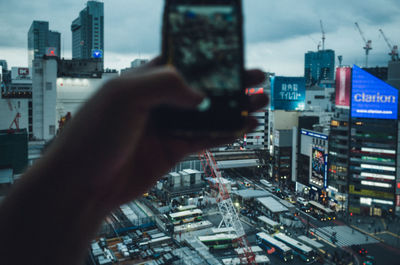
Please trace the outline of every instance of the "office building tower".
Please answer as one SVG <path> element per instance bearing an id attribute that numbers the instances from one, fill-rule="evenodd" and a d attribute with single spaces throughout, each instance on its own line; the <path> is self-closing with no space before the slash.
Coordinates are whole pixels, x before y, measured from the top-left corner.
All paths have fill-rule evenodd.
<path id="1" fill-rule="evenodd" d="M 320 50 L 322 51 L 312 52 L 310 51 L 305 54 L 305 74 L 306 82 L 307 86 L 311 86 L 317 84 L 325 83 L 327 81 L 334 81 L 335 61 L 335 52 L 332 50 Z"/>
<path id="2" fill-rule="evenodd" d="M 6 60 L 0 60 L 0 65 L 2 68 L 2 70 L 7 71 L 8 69 L 8 65 Z"/>
<path id="3" fill-rule="evenodd" d="M 37 58 L 41 58 L 45 55 L 50 56 L 56 56 L 60 57 L 61 45 L 61 33 L 49 30 L 49 21 L 33 21 L 29 30 L 28 35 L 28 63 L 29 67 L 32 67 L 32 60 Z"/>
<path id="4" fill-rule="evenodd" d="M 379 216 L 385 216 L 394 214 L 396 204 L 395 195 L 398 188 L 396 181 L 398 173 L 397 161 L 398 143 L 398 90 L 374 76 L 359 68 L 354 65 L 352 75 L 351 103 L 350 112 L 350 124 L 349 181 L 349 194 L 348 207 L 350 212 L 364 215 Z"/>
<path id="5" fill-rule="evenodd" d="M 86 7 L 80 12 L 78 17 L 73 21 L 71 26 L 72 36 L 72 59 L 84 59 L 97 58 L 103 62 L 104 54 L 104 3 L 96 1 L 88 1 Z"/>

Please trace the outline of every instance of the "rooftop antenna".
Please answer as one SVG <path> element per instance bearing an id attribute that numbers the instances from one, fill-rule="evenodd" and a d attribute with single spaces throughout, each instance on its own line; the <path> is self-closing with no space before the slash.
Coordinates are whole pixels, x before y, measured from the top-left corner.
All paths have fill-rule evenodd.
<path id="1" fill-rule="evenodd" d="M 343 57 L 344 56 L 340 55 L 337 57 L 339 61 L 339 67 L 343 66 L 342 65 Z"/>

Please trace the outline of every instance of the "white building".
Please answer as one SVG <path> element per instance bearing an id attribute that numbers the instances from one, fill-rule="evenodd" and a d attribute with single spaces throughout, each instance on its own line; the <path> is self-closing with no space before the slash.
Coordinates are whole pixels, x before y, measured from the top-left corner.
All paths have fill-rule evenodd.
<path id="1" fill-rule="evenodd" d="M 89 78 L 58 77 L 57 68 L 57 60 L 51 57 L 44 59 L 35 59 L 33 66 L 33 83 L 32 87 L 33 113 L 33 135 L 34 139 L 47 141 L 52 139 L 56 134 L 58 127 L 58 121 L 69 112 L 74 116 L 82 105 L 108 80 L 118 76 L 117 72 L 102 73 L 101 77 Z"/>
<path id="2" fill-rule="evenodd" d="M 57 124 L 55 112 L 56 104 L 56 97 L 57 93 L 56 89 L 57 69 L 57 60 L 50 57 L 49 59 L 33 59 L 33 75 L 32 90 L 33 112 L 33 138 L 37 140 L 44 140 L 48 141 L 54 137 L 56 133 L 56 124 Z"/>
<path id="3" fill-rule="evenodd" d="M 69 112 L 74 116 L 83 104 L 87 102 L 90 97 L 107 81 L 118 76 L 118 73 L 103 73 L 101 78 L 81 78 L 61 77 L 57 78 L 56 83 L 57 95 L 56 100 L 55 113 L 57 122 L 63 116 L 64 116 Z M 58 122 L 56 125 L 56 131 L 58 128 Z"/>

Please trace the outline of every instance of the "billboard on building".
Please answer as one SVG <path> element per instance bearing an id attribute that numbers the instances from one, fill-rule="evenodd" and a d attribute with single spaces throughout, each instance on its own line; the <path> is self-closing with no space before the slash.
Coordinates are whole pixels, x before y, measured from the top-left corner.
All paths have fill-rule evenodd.
<path id="1" fill-rule="evenodd" d="M 103 58 L 103 51 L 99 49 L 92 49 L 92 58 Z"/>
<path id="2" fill-rule="evenodd" d="M 350 106 L 350 102 L 351 80 L 351 68 L 347 67 L 339 67 L 341 68 L 337 68 L 336 73 L 336 90 L 335 88 L 336 97 L 335 101 L 336 107 L 343 108 L 349 108 Z"/>
<path id="3" fill-rule="evenodd" d="M 352 86 L 351 117 L 362 118 L 391 119 L 397 119 L 398 115 L 398 90 L 381 80 L 358 67 L 354 65 L 352 76 Z"/>
<path id="4" fill-rule="evenodd" d="M 289 111 L 300 110 L 304 110 L 305 106 L 305 77 L 290 77 L 276 76 L 271 78 L 271 110 L 284 110 Z"/>
<path id="5" fill-rule="evenodd" d="M 11 78 L 12 83 L 32 83 L 32 76 L 31 69 L 27 67 L 12 67 L 11 70 Z"/>
<path id="6" fill-rule="evenodd" d="M 326 176 L 326 158 L 324 150 L 316 147 L 312 147 L 312 151 L 310 159 L 311 166 L 310 175 L 310 184 L 323 189 L 324 185 Z"/>
<path id="7" fill-rule="evenodd" d="M 56 47 L 47 47 L 46 50 L 46 56 L 59 56 L 59 52 Z"/>
<path id="8" fill-rule="evenodd" d="M 264 93 L 264 88 L 260 87 L 262 88 L 248 88 L 246 89 L 246 93 L 247 95 L 262 94 Z"/>

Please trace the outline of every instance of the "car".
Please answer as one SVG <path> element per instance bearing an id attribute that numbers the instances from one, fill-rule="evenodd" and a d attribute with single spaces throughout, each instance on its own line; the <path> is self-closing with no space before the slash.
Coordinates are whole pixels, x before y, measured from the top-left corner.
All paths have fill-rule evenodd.
<path id="1" fill-rule="evenodd" d="M 289 196 L 284 199 L 290 203 L 295 204 L 296 202 L 293 197 L 292 195 L 287 195 Z"/>
<path id="2" fill-rule="evenodd" d="M 355 253 L 361 256 L 367 256 L 368 252 L 367 250 L 359 245 L 352 245 L 351 248 L 354 252 L 357 252 Z"/>
<path id="3" fill-rule="evenodd" d="M 297 197 L 296 202 L 297 200 L 297 203 L 303 206 L 307 206 L 308 205 L 308 201 L 302 197 Z"/>
<path id="4" fill-rule="evenodd" d="M 310 213 L 311 211 L 310 207 L 306 206 L 300 206 L 300 210 L 306 213 Z"/>

